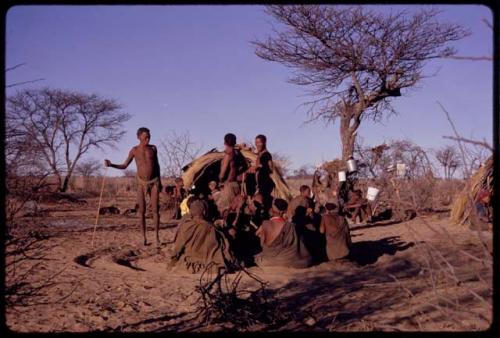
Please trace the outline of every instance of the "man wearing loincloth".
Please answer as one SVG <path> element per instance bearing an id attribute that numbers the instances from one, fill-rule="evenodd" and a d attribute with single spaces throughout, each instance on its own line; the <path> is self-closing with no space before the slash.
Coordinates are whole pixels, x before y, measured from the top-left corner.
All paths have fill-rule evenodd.
<path id="1" fill-rule="evenodd" d="M 146 213 L 146 195 L 149 195 L 153 214 L 153 218 L 155 226 L 156 240 L 157 247 L 160 247 L 159 230 L 159 197 L 161 190 L 160 169 L 158 159 L 156 146 L 149 144 L 151 135 L 148 128 L 142 127 L 137 130 L 137 137 L 139 140 L 139 145 L 135 146 L 131 149 L 127 158 L 123 164 L 114 164 L 105 158 L 105 166 L 123 170 L 127 168 L 134 158 L 137 169 L 137 203 L 139 207 L 140 223 L 143 235 L 144 245 L 147 245 L 145 213 Z"/>
<path id="2" fill-rule="evenodd" d="M 242 179 L 242 174 L 247 170 L 247 164 L 245 159 L 238 149 L 235 148 L 236 144 L 236 135 L 229 133 L 224 136 L 224 156 L 222 160 L 219 176 L 219 183 L 222 188 L 220 196 L 217 202 L 217 205 L 221 214 L 223 214 L 230 205 L 235 196 L 240 192 L 239 183 Z"/>

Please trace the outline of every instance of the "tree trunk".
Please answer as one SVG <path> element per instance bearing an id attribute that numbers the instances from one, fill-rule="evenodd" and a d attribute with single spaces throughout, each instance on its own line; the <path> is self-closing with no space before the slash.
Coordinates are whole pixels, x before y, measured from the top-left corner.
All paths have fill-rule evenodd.
<path id="1" fill-rule="evenodd" d="M 347 117 L 342 117 L 340 125 L 340 131 L 342 147 L 342 161 L 346 161 L 353 156 L 354 152 L 354 147 L 356 135 L 357 126 L 351 127 L 350 124 L 351 119 Z"/>
<path id="2" fill-rule="evenodd" d="M 68 188 L 70 179 L 71 177 L 71 173 L 68 173 L 65 177 L 61 187 L 60 190 L 60 192 L 66 192 Z"/>

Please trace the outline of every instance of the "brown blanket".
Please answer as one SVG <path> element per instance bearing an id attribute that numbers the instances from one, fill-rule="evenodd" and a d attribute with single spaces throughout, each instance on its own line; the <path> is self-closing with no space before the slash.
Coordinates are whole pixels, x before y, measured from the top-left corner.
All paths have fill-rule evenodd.
<path id="1" fill-rule="evenodd" d="M 264 221 L 259 232 L 262 248 L 262 252 L 255 256 L 255 263 L 260 266 L 279 266 L 297 268 L 304 268 L 309 267 L 312 263 L 312 258 L 310 254 L 299 237 L 293 223 L 289 222 L 285 222 L 281 228 L 276 226 L 272 221 Z"/>
<path id="2" fill-rule="evenodd" d="M 233 257 L 229 249 L 229 243 L 222 233 L 215 228 L 211 223 L 198 219 L 193 219 L 186 216 L 180 224 L 175 237 L 174 244 L 174 250 L 172 259 L 176 265 L 180 264 L 192 272 L 196 273 L 211 263 L 215 263 L 218 267 L 229 267 L 233 262 Z"/>
<path id="3" fill-rule="evenodd" d="M 347 256 L 349 252 L 352 243 L 351 240 L 349 227 L 345 217 L 335 214 L 323 214 L 321 221 L 320 230 L 326 234 L 326 251 L 329 260 L 339 259 Z"/>

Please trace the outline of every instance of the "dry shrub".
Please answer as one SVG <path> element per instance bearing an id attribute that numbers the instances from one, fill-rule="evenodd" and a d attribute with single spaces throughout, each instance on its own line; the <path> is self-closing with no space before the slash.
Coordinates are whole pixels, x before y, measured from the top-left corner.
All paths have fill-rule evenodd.
<path id="1" fill-rule="evenodd" d="M 197 314 L 205 324 L 218 324 L 231 323 L 231 325 L 240 329 L 244 329 L 257 324 L 271 325 L 276 324 L 285 320 L 284 314 L 280 312 L 275 301 L 270 301 L 269 297 L 270 293 L 266 288 L 266 283 L 261 280 L 244 268 L 242 268 L 235 274 L 231 274 L 225 269 L 221 268 L 217 269 L 214 264 L 209 264 L 200 277 L 200 285 L 196 287 L 196 291 L 199 295 L 197 302 Z M 258 286 L 255 290 L 241 288 L 240 283 L 245 276 L 257 282 Z"/>
<path id="2" fill-rule="evenodd" d="M 411 226 L 407 226 L 413 235 L 421 269 L 419 282 L 424 281 L 426 295 L 418 295 L 414 293 L 415 288 L 414 281 L 410 280 L 400 281 L 394 275 L 390 275 L 410 297 L 410 306 L 421 315 L 429 315 L 433 312 L 454 323 L 451 328 L 461 330 L 487 329 L 492 322 L 493 264 L 491 246 L 479 231 L 464 244 L 459 243 L 447 231 L 444 227 L 437 225 L 432 225 L 422 218 L 423 223 L 434 233 L 436 241 L 430 242 L 420 241 L 418 236 Z M 422 324 L 417 316 L 416 320 L 419 325 L 420 330 L 432 330 L 433 326 L 426 329 L 426 325 L 434 325 L 432 320 Z"/>

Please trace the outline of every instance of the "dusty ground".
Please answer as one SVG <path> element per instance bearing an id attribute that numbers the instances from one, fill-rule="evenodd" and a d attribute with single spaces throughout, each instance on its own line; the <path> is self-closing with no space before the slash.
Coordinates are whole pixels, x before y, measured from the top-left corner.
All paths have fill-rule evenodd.
<path id="1" fill-rule="evenodd" d="M 422 216 L 405 223 L 379 223 L 371 225 L 351 225 L 354 262 L 342 264 L 326 263 L 303 270 L 250 268 L 252 272 L 265 281 L 274 301 L 289 320 L 272 325 L 257 325 L 245 328 L 234 327 L 232 323 L 209 325 L 201 323 L 192 312 L 199 300 L 195 288 L 201 276 L 176 270 L 168 272 L 169 251 L 177 226 L 163 217 L 160 235 L 164 244 L 158 253 L 153 246 L 143 247 L 135 217 L 115 215 L 101 217 L 94 248 L 90 244 L 98 199 L 90 199 L 87 204 L 62 203 L 43 205 L 46 217 L 26 217 L 13 233 L 14 239 L 7 243 L 7 287 L 18 287 L 7 298 L 7 326 L 16 332 L 107 331 L 150 331 L 275 330 L 346 331 L 393 330 L 485 330 L 491 322 L 491 231 L 476 232 L 450 223 L 446 213 Z M 108 200 L 107 206 L 112 203 L 122 208 L 134 206 L 130 199 Z M 257 283 L 245 277 L 241 286 L 255 287 Z M 15 253 L 25 236 L 27 251 Z M 150 241 L 154 238 L 151 226 L 148 233 Z M 479 236 L 483 237 L 486 247 L 482 245 Z"/>

